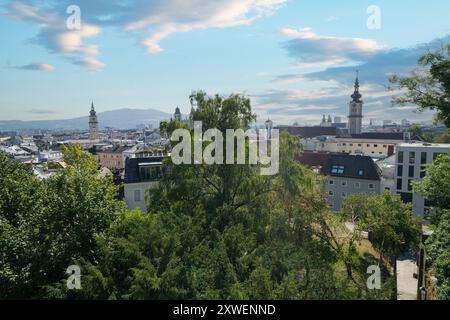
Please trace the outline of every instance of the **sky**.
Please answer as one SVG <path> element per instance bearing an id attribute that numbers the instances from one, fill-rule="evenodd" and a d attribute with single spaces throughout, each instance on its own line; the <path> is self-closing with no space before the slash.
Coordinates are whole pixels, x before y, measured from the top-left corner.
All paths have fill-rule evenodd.
<path id="1" fill-rule="evenodd" d="M 201 89 L 210 94 L 244 93 L 251 98 L 254 110 L 262 121 L 269 117 L 279 124 L 316 125 L 324 114 L 346 118 L 356 70 L 359 70 L 364 106 L 364 119 L 425 121 L 431 119 L 433 113 L 414 114 L 415 106 L 394 106 L 390 103 L 393 94 L 385 89 L 391 74 L 405 75 L 416 67 L 416 61 L 421 54 L 450 42 L 450 2 L 446 0 L 415 1 L 407 0 L 315 0 L 98 0 L 33 0 L 11 1 L 0 0 L 0 120 L 22 120 L 63 119 L 87 115 L 93 100 L 98 112 L 124 108 L 151 108 L 172 113 L 177 105 L 185 115 L 190 111 L 189 96 L 192 91 Z"/>

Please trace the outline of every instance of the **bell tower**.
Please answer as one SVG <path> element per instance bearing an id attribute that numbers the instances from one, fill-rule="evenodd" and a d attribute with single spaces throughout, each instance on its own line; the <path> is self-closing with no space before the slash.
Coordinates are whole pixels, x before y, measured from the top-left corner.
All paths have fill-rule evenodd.
<path id="1" fill-rule="evenodd" d="M 89 119 L 89 132 L 90 140 L 97 140 L 99 139 L 98 130 L 98 121 L 96 113 L 93 102 L 92 102 L 90 114 Z"/>
<path id="2" fill-rule="evenodd" d="M 351 96 L 352 100 L 349 104 L 348 128 L 348 133 L 352 135 L 353 134 L 361 134 L 362 130 L 362 120 L 363 116 L 362 113 L 363 101 L 361 100 L 362 96 L 359 91 L 359 72 L 357 71 L 355 83 L 354 88 L 354 92 Z"/>

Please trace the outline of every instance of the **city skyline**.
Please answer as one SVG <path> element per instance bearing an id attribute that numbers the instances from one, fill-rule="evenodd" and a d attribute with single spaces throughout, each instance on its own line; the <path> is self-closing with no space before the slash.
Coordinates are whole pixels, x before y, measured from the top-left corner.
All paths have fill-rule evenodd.
<path id="1" fill-rule="evenodd" d="M 131 1 L 128 6 L 115 1 L 77 1 L 81 11 L 81 31 L 65 30 L 69 1 L 12 1 L 0 1 L 0 31 L 4 49 L 0 54 L 3 66 L 0 86 L 4 89 L 0 101 L 0 120 L 52 120 L 83 116 L 93 99 L 98 112 L 125 108 L 154 109 L 170 113 L 178 106 L 184 114 L 190 113 L 189 96 L 192 90 L 203 89 L 212 94 L 244 93 L 250 96 L 254 107 L 261 120 L 268 117 L 279 123 L 319 124 L 323 113 L 346 118 L 356 69 L 360 70 L 361 91 L 364 102 L 364 121 L 389 118 L 398 121 L 405 118 L 414 121 L 430 120 L 433 113 L 415 114 L 413 106 L 390 106 L 391 93 L 385 90 L 389 74 L 406 73 L 415 68 L 417 58 L 428 49 L 438 48 L 441 40 L 449 39 L 450 25 L 444 17 L 450 6 L 446 1 L 436 1 L 443 10 L 435 10 L 426 4 L 416 3 L 379 1 L 373 3 L 362 1 L 340 8 L 330 0 L 315 4 L 280 0 L 252 1 L 211 2 L 195 11 L 203 1 L 183 2 L 184 10 L 179 11 L 180 1 L 166 1 L 164 6 L 155 1 Z M 367 8 L 374 3 L 381 11 L 381 28 L 373 31 L 367 27 Z M 423 23 L 413 23 L 419 18 Z"/>

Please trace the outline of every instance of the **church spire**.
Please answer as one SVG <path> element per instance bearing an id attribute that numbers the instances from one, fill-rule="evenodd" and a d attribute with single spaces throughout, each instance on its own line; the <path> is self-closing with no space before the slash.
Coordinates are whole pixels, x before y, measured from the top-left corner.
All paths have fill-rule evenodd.
<path id="1" fill-rule="evenodd" d="M 360 100 L 362 96 L 359 91 L 360 86 L 359 83 L 359 70 L 357 70 L 356 73 L 356 78 L 354 86 L 354 92 L 351 96 L 354 102 L 361 102 L 361 100 Z"/>

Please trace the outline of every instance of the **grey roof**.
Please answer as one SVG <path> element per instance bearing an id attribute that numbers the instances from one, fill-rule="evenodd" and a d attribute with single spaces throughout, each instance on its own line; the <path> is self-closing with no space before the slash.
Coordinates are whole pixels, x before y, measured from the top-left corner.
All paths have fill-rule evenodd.
<path id="1" fill-rule="evenodd" d="M 117 154 L 121 154 L 125 151 L 131 148 L 130 146 L 118 146 L 111 149 L 111 148 L 103 150 L 97 152 L 98 154 L 105 153 L 110 154 L 112 153 Z"/>
<path id="2" fill-rule="evenodd" d="M 378 140 L 393 140 L 404 141 L 405 137 L 403 132 L 364 132 L 366 133 L 357 134 L 353 134 L 352 133 L 351 138 L 357 139 Z M 423 139 L 419 136 L 415 136 L 410 138 L 412 139 L 410 140 L 416 140 L 423 141 Z M 338 136 L 341 137 L 350 137 L 347 135 L 341 135 L 343 136 Z"/>
<path id="3" fill-rule="evenodd" d="M 332 154 L 327 164 L 324 169 L 324 174 L 331 176 L 344 177 L 357 179 L 372 180 L 380 180 L 381 174 L 379 167 L 375 163 L 371 157 L 367 156 L 363 156 L 343 154 Z M 333 169 L 337 167 L 343 167 L 343 173 L 336 173 Z"/>
<path id="4" fill-rule="evenodd" d="M 148 165 L 153 163 L 156 165 L 160 165 L 166 157 L 149 157 L 147 158 L 127 158 L 125 166 L 125 172 L 124 183 L 135 183 L 139 182 L 146 181 L 143 177 L 140 176 L 140 169 L 139 171 L 140 164 L 144 164 Z"/>
<path id="5" fill-rule="evenodd" d="M 320 136 L 336 136 L 343 135 L 344 131 L 341 129 L 334 127 L 295 127 L 293 126 L 281 127 L 282 126 L 275 128 L 281 130 L 285 130 L 290 133 L 290 134 L 299 136 L 303 138 L 312 138 Z"/>
<path id="6" fill-rule="evenodd" d="M 380 180 L 381 176 L 381 171 L 371 157 L 345 154 L 320 153 L 306 152 L 295 159 L 296 160 L 310 167 L 319 168 L 321 174 L 331 176 L 368 180 Z"/>

